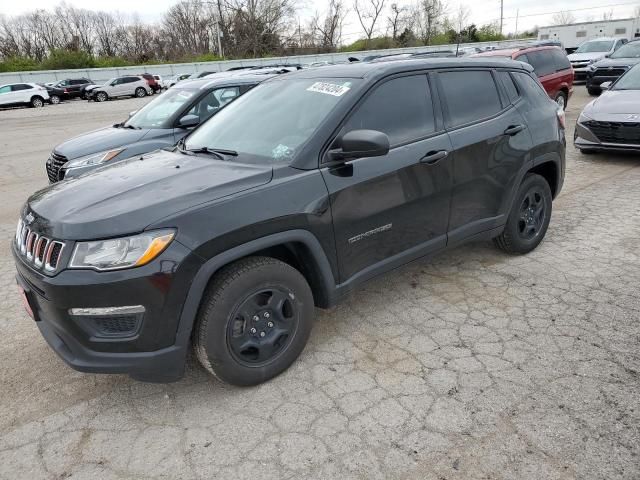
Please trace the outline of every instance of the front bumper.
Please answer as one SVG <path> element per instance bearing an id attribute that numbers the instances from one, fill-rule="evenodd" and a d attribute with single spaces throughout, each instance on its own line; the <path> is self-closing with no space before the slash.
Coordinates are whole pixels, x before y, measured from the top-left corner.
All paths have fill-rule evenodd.
<path id="1" fill-rule="evenodd" d="M 156 260 L 142 267 L 110 272 L 98 272 L 90 270 L 64 270 L 52 277 L 43 274 L 24 263 L 21 256 L 12 248 L 17 270 L 17 282 L 24 291 L 34 315 L 38 328 L 49 345 L 69 366 L 82 372 L 127 374 L 139 380 L 164 382 L 178 380 L 183 374 L 188 341 L 177 341 L 177 333 L 182 309 L 193 277 L 201 264 L 200 260 L 185 247 L 175 241 Z M 95 308 L 131 305 L 142 305 L 146 309 L 136 329 L 121 337 L 100 333 L 90 324 L 91 319 L 70 315 L 71 308 Z"/>
<path id="2" fill-rule="evenodd" d="M 622 152 L 636 152 L 640 151 L 640 143 L 621 143 L 603 142 L 585 125 L 577 121 L 574 133 L 574 146 L 581 150 L 605 151 Z"/>
<path id="3" fill-rule="evenodd" d="M 588 76 L 589 71 L 588 70 L 586 66 L 582 67 L 573 67 L 574 73 L 574 81 L 586 81 Z"/>

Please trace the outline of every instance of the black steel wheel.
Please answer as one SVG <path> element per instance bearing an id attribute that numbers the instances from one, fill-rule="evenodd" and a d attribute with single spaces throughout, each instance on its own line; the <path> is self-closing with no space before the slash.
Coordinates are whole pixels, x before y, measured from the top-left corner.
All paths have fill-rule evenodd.
<path id="1" fill-rule="evenodd" d="M 231 353 L 238 362 L 244 365 L 251 366 L 263 365 L 271 361 L 287 348 L 290 342 L 294 337 L 298 326 L 300 313 L 295 300 L 294 292 L 283 286 L 252 292 L 232 314 L 232 320 L 228 323 L 227 334 L 227 339 Z"/>
<path id="2" fill-rule="evenodd" d="M 550 186 L 545 178 L 536 174 L 528 174 L 524 179 L 516 195 L 503 232 L 493 240 L 497 247 L 509 253 L 516 254 L 524 254 L 530 252 L 538 246 L 546 234 L 552 213 L 552 198 Z"/>
<path id="3" fill-rule="evenodd" d="M 274 258 L 266 257 L 248 257 L 226 266 L 215 275 L 201 304 L 193 334 L 195 351 L 200 362 L 209 372 L 224 381 L 238 385 L 256 385 L 281 373 L 291 365 L 304 349 L 312 328 L 314 313 L 314 302 L 310 287 L 302 274 L 290 265 Z"/>

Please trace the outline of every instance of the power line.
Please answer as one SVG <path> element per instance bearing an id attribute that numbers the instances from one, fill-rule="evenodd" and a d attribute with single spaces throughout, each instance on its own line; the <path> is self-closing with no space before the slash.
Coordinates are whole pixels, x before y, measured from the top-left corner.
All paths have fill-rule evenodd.
<path id="1" fill-rule="evenodd" d="M 566 12 L 573 12 L 589 10 L 598 9 L 608 8 L 612 7 L 621 6 L 638 5 L 638 1 L 632 2 L 613 4 L 609 4 L 602 6 L 587 7 L 581 8 L 571 9 L 567 9 L 559 11 L 548 12 L 531 14 L 523 15 L 519 15 L 519 18 L 540 16 L 551 15 Z M 514 19 L 517 17 L 504 17 L 504 19 Z"/>

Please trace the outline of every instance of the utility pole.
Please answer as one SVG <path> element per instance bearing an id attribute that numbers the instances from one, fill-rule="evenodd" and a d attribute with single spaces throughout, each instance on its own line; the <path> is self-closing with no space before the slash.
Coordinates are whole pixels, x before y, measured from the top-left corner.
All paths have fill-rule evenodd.
<path id="1" fill-rule="evenodd" d="M 222 35 L 221 29 L 219 20 L 218 22 L 217 20 L 216 25 L 218 46 L 218 50 L 221 57 L 224 59 L 224 53 L 222 49 L 221 39 Z"/>
<path id="2" fill-rule="evenodd" d="M 515 24 L 515 32 L 514 37 L 517 38 L 518 32 L 518 25 L 519 13 L 519 9 L 517 9 Z"/>
<path id="3" fill-rule="evenodd" d="M 502 36 L 503 31 L 503 27 L 504 13 L 503 15 L 504 0 L 499 0 L 501 1 L 501 5 L 500 24 L 500 33 Z"/>

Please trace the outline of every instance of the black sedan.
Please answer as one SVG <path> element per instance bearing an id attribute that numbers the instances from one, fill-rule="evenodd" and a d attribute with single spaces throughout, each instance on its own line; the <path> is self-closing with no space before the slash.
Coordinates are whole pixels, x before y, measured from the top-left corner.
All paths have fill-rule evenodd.
<path id="1" fill-rule="evenodd" d="M 601 150 L 624 151 L 640 151 L 640 65 L 636 65 L 630 69 L 614 83 L 605 82 L 600 85 L 604 93 L 585 107 L 578 119 L 574 136 L 574 144 L 583 154 Z"/>

